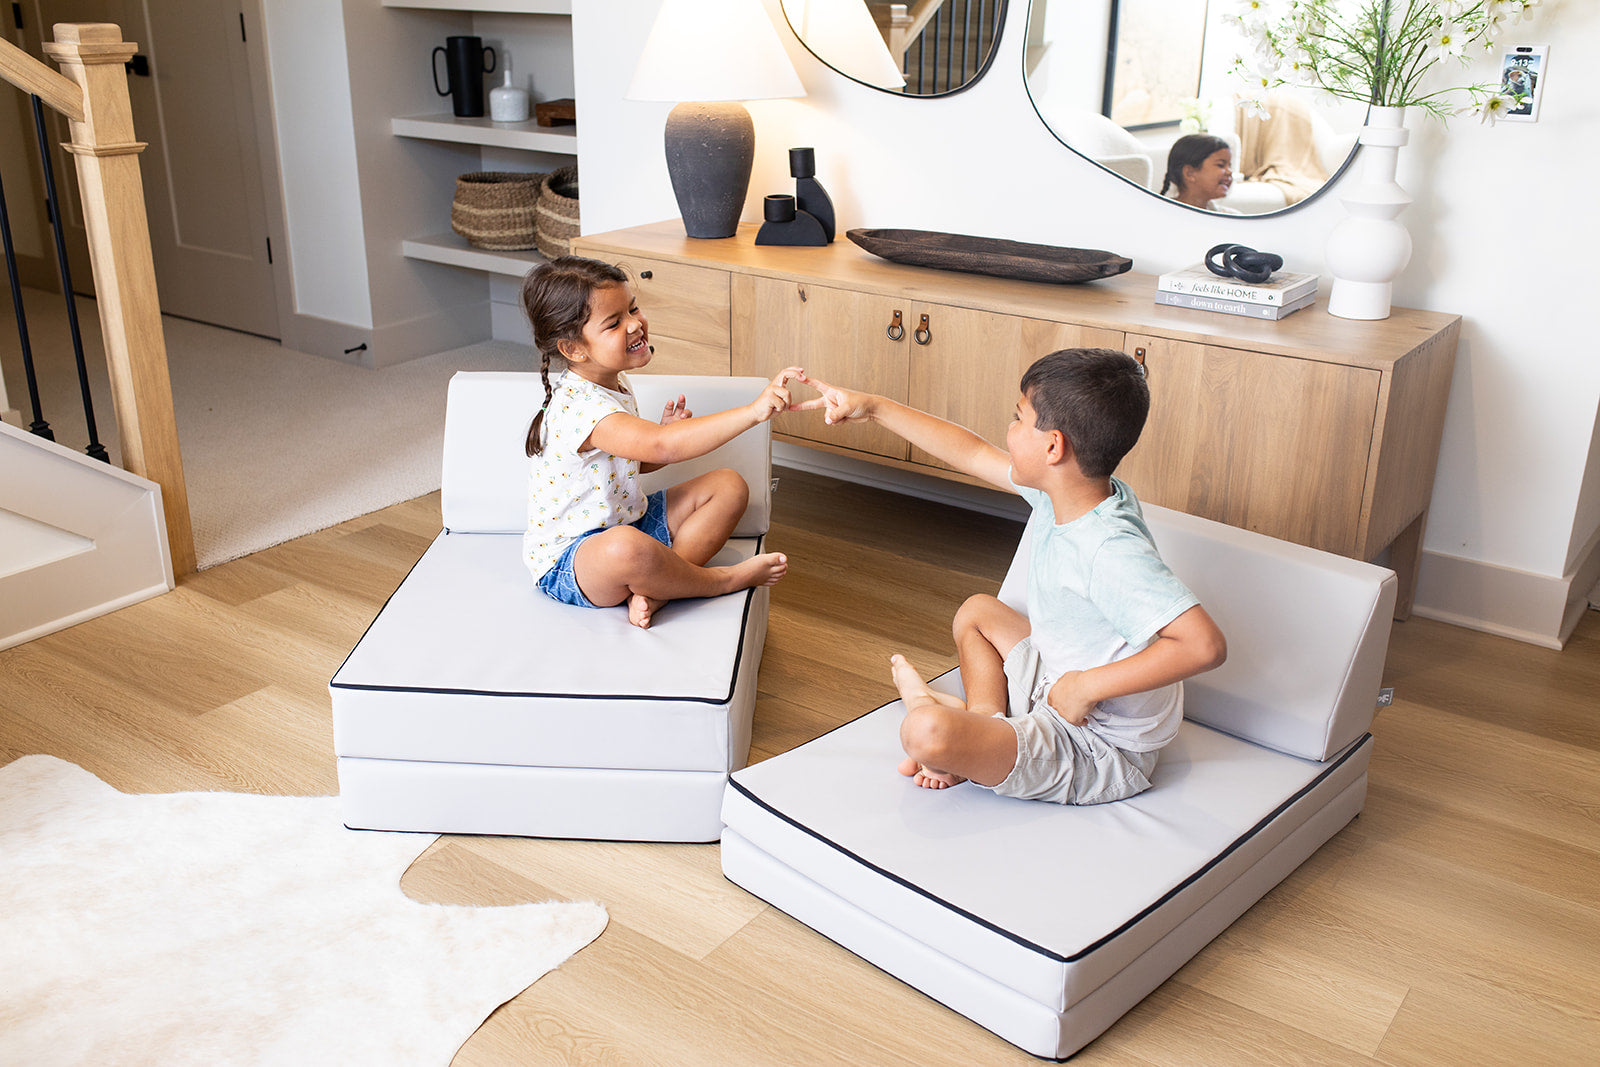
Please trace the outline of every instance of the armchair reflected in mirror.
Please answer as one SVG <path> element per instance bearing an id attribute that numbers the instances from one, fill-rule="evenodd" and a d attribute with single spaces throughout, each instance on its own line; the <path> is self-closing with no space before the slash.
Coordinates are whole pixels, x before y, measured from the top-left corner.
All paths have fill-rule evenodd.
<path id="1" fill-rule="evenodd" d="M 1007 0 L 909 0 L 893 3 L 871 0 L 781 0 L 782 11 L 796 37 L 820 61 L 854 81 L 898 95 L 933 98 L 959 92 L 980 79 L 992 63 L 1007 8 Z"/>
<path id="2" fill-rule="evenodd" d="M 1049 130 L 1068 148 L 1154 196 L 1199 210 L 1225 214 L 1266 215 L 1289 210 L 1315 199 L 1350 162 L 1367 108 L 1309 87 L 1280 88 L 1267 98 L 1264 115 L 1236 103 L 1241 84 L 1232 70 L 1234 56 L 1248 53 L 1251 45 L 1219 16 L 1236 8 L 1235 0 L 1030 0 L 1023 79 L 1036 112 Z M 1215 140 L 1191 139 L 1178 143 L 1187 134 L 1204 134 Z"/>

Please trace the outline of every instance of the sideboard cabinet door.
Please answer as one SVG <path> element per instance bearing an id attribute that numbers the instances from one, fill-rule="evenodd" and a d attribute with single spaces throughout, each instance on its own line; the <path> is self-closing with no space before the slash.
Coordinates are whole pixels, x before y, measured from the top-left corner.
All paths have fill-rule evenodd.
<path id="1" fill-rule="evenodd" d="M 732 282 L 733 325 L 732 356 L 734 374 L 772 377 L 787 366 L 798 365 L 821 380 L 847 388 L 883 395 L 903 402 L 907 401 L 909 352 L 914 343 L 908 326 L 898 341 L 889 336 L 897 310 L 903 324 L 912 306 L 909 301 L 831 288 L 795 281 L 736 274 Z M 895 460 L 905 460 L 909 449 L 904 440 L 870 422 L 828 426 L 820 412 L 783 415 L 775 426 L 784 436 L 822 443 Z M 813 395 L 802 386 L 796 389 L 807 397 Z"/>
<path id="2" fill-rule="evenodd" d="M 1021 374 L 1041 356 L 1068 347 L 1101 347 L 1121 349 L 1125 340 L 1122 331 L 1090 328 L 1030 318 L 940 305 L 914 304 L 906 338 L 911 342 L 910 404 L 968 428 L 1004 450 L 1007 428 L 1019 399 Z M 911 448 L 911 461 L 944 470 L 953 469 L 920 449 Z M 918 336 L 927 315 L 926 338 Z"/>
<path id="3" fill-rule="evenodd" d="M 1160 338 L 1128 336 L 1129 351 L 1143 347 L 1153 406 L 1144 433 L 1117 471 L 1142 500 L 1345 555 L 1355 555 L 1382 374 L 1370 369 Z"/>
<path id="4" fill-rule="evenodd" d="M 731 368 L 729 345 L 730 313 L 729 271 L 629 256 L 620 262 L 633 276 L 638 305 L 649 321 L 651 343 L 655 350 L 646 372 L 677 374 L 729 375 Z"/>

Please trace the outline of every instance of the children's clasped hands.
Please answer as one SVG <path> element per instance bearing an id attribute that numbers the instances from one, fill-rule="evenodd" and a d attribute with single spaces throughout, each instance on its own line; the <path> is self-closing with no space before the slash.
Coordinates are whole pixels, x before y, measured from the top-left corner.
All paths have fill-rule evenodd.
<path id="1" fill-rule="evenodd" d="M 788 385 L 790 381 L 807 381 L 803 369 L 796 366 L 786 368 L 773 378 L 758 397 L 751 403 L 750 408 L 758 423 L 769 421 L 773 416 L 787 411 L 804 410 L 804 407 L 794 405 Z"/>
<path id="2" fill-rule="evenodd" d="M 820 396 L 797 404 L 790 404 L 787 410 L 792 411 L 823 410 L 825 423 L 830 425 L 871 418 L 872 395 L 840 388 L 807 374 L 797 368 L 789 368 L 797 372 L 790 380 L 796 380 L 817 390 Z"/>

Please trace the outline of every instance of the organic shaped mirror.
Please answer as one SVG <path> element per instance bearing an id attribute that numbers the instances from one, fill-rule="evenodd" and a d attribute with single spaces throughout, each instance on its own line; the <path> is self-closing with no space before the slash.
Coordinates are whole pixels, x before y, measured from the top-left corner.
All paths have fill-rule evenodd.
<path id="1" fill-rule="evenodd" d="M 782 0 L 783 13 L 800 42 L 820 61 L 854 81 L 898 95 L 925 97 L 945 96 L 965 89 L 984 75 L 993 59 L 1007 7 L 1007 0 L 909 0 L 897 4 L 875 0 Z"/>
<path id="2" fill-rule="evenodd" d="M 1215 151 L 1197 160 L 1188 190 L 1168 186 L 1165 197 L 1200 210 L 1251 215 L 1279 213 L 1314 199 L 1351 160 L 1367 105 L 1339 99 L 1311 87 L 1279 88 L 1267 98 L 1264 117 L 1235 104 L 1243 84 L 1233 70 L 1236 56 L 1249 55 L 1254 45 L 1220 16 L 1241 10 L 1239 0 L 1030 0 L 1024 63 L 1024 81 L 1036 111 L 1053 134 L 1076 153 L 1161 198 L 1172 147 L 1183 134 L 1204 133 L 1222 139 L 1231 165 L 1225 176 Z M 1191 146 L 1209 146 L 1192 140 L 1180 147 L 1178 155 Z M 1363 0 L 1341 0 L 1355 9 Z"/>

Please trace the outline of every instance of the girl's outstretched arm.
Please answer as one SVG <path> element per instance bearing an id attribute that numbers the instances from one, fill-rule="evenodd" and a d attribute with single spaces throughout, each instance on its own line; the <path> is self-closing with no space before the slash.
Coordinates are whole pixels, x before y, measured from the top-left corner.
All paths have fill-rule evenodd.
<path id="1" fill-rule="evenodd" d="M 778 374 L 751 403 L 709 415 L 673 419 L 659 424 L 621 412 L 606 416 L 595 426 L 583 448 L 598 448 L 613 455 L 638 460 L 642 464 L 660 466 L 701 456 L 728 442 L 741 433 L 788 409 L 791 401 L 787 383 L 803 376 L 801 367 L 789 367 Z"/>

